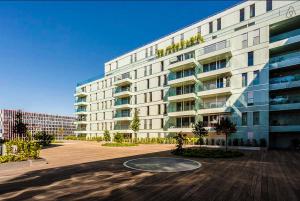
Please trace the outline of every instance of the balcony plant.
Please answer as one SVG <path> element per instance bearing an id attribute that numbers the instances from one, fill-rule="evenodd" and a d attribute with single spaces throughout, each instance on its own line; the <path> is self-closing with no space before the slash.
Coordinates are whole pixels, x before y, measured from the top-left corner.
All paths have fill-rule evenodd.
<path id="1" fill-rule="evenodd" d="M 226 152 L 227 150 L 228 145 L 227 140 L 228 138 L 231 134 L 236 132 L 237 131 L 236 126 L 234 123 L 233 124 L 229 118 L 223 118 L 225 119 L 221 119 L 219 123 L 214 126 L 216 127 L 214 127 L 218 135 L 219 134 L 224 134 L 225 136 L 225 142 Z"/>

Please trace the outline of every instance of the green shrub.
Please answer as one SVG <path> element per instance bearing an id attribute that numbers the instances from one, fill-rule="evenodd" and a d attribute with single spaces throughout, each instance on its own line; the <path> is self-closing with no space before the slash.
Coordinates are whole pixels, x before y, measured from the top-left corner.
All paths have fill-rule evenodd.
<path id="1" fill-rule="evenodd" d="M 182 152 L 180 153 L 175 150 L 171 152 L 176 155 L 180 155 L 190 157 L 211 158 L 224 158 L 239 157 L 244 155 L 242 152 L 230 150 L 229 151 L 225 151 L 220 149 L 214 149 L 196 148 L 184 148 Z"/>
<path id="2" fill-rule="evenodd" d="M 107 141 L 111 141 L 111 139 L 110 134 L 108 130 L 105 130 L 104 133 L 104 139 L 107 143 Z"/>
<path id="3" fill-rule="evenodd" d="M 132 143 L 120 143 L 116 142 L 118 143 L 108 143 L 102 144 L 102 146 L 115 147 L 123 147 L 134 146 L 138 146 L 138 144 Z"/>
<path id="4" fill-rule="evenodd" d="M 124 138 L 122 134 L 120 133 L 116 133 L 114 136 L 114 141 L 118 143 L 122 143 L 124 140 Z"/>
<path id="5" fill-rule="evenodd" d="M 47 146 L 51 144 L 54 140 L 54 136 L 52 135 L 47 134 L 45 131 L 40 131 L 42 132 L 37 132 L 34 136 L 34 138 L 37 142 L 38 140 L 38 143 L 44 146 Z"/>

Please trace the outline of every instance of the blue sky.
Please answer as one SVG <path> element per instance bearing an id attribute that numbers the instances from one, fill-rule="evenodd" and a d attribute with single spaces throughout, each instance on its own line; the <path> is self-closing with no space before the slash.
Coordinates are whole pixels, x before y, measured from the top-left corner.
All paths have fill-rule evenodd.
<path id="1" fill-rule="evenodd" d="M 7 3 L 0 1 L 0 108 L 15 109 L 22 109 L 28 111 L 67 115 L 73 115 L 74 91 L 77 82 L 103 73 L 103 66 L 104 62 L 188 25 L 233 5 L 240 1 L 234 0 L 230 1 L 167 1 L 163 2 L 153 1 L 147 1 L 103 2 L 99 1 L 85 2 L 25 2 L 19 1 Z"/>

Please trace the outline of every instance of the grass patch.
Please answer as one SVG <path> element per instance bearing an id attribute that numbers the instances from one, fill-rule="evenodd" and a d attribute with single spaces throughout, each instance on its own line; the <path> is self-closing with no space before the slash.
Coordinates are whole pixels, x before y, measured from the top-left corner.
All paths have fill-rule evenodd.
<path id="1" fill-rule="evenodd" d="M 102 144 L 102 146 L 115 147 L 125 147 L 134 146 L 138 146 L 138 144 L 132 143 L 104 143 L 106 144 Z"/>
<path id="2" fill-rule="evenodd" d="M 182 152 L 180 153 L 178 153 L 175 149 L 172 153 L 176 155 L 179 155 L 189 157 L 210 158 L 225 158 L 240 157 L 244 155 L 242 152 L 230 150 L 226 151 L 220 149 L 216 149 L 198 148 L 184 148 Z"/>

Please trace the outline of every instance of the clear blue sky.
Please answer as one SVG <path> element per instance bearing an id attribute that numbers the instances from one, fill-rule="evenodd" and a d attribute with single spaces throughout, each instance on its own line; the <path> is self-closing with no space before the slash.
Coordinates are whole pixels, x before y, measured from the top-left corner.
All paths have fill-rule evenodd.
<path id="1" fill-rule="evenodd" d="M 74 90 L 77 82 L 103 73 L 103 65 L 106 61 L 188 25 L 237 3 L 237 0 L 224 1 L 191 1 L 139 2 L 135 1 L 115 2 L 103 2 L 99 1 L 89 2 L 25 2 L 19 1 L 8 3 L 0 2 L 0 108 L 15 109 L 21 109 L 34 112 L 42 112 L 54 114 L 73 115 L 74 107 Z"/>

